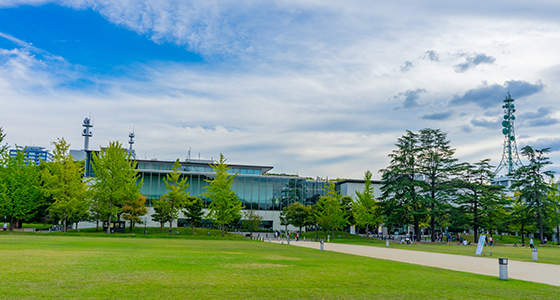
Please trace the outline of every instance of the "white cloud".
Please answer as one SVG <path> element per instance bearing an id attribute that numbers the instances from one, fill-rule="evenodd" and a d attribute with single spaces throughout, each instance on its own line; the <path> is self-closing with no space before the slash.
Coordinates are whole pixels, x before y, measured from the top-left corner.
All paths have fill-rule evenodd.
<path id="1" fill-rule="evenodd" d="M 208 62 L 199 65 L 165 64 L 139 66 L 137 72 L 142 79 L 94 76 L 68 66 L 63 59 L 38 60 L 35 54 L 41 50 L 25 48 L 0 51 L 0 94 L 8 108 L 0 113 L 9 143 L 45 145 L 62 135 L 76 147 L 81 147 L 80 122 L 92 111 L 95 123 L 93 145 L 105 145 L 110 139 L 126 142 L 128 131 L 133 124 L 137 137 L 135 147 L 141 157 L 184 158 L 189 148 L 207 158 L 224 153 L 232 163 L 256 163 L 276 166 L 276 172 L 297 172 L 301 175 L 361 178 L 366 168 L 375 173 L 385 166 L 396 139 L 408 129 L 416 131 L 427 126 L 447 131 L 459 158 L 474 161 L 491 156 L 495 165 L 499 162 L 503 137 L 500 132 L 471 125 L 472 120 L 494 120 L 500 118 L 503 95 L 495 95 L 496 103 L 485 107 L 462 107 L 446 119 L 421 117 L 449 111 L 448 102 L 453 98 L 479 86 L 485 81 L 491 84 L 511 81 L 544 82 L 545 88 L 542 93 L 515 100 L 519 111 L 533 111 L 544 106 L 559 111 L 555 95 L 560 91 L 554 80 L 558 78 L 560 62 L 556 52 L 560 45 L 557 20 L 523 2 L 514 2 L 508 9 L 512 18 L 495 18 L 491 7 L 487 10 L 472 4 L 455 7 L 435 3 L 401 5 L 363 1 L 279 1 L 263 3 L 256 1 L 83 1 L 55 1 L 76 9 L 93 9 L 113 23 L 143 35 L 157 43 L 176 43 L 202 54 Z M 452 67 L 465 62 L 464 53 L 482 53 L 495 59 L 494 64 L 482 64 L 463 73 L 456 73 Z M 403 103 L 391 98 L 402 91 L 425 91 L 412 110 L 392 110 Z M 76 90 L 61 88 L 62 84 L 85 76 L 103 89 Z M 517 132 L 533 138 L 520 138 L 520 143 L 529 142 L 544 131 L 560 129 L 558 123 L 539 128 L 517 127 Z M 400 71 L 405 61 L 414 66 L 404 73 Z M 437 53 L 437 59 L 423 59 L 427 52 Z M 13 6 L 15 2 L 0 1 L 0 7 Z M 23 3 L 41 5 L 43 1 Z"/>

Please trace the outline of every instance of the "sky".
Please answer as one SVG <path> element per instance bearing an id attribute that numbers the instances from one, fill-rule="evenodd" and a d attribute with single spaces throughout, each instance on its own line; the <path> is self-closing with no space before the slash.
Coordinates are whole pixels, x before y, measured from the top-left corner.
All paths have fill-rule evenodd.
<path id="1" fill-rule="evenodd" d="M 519 147 L 550 148 L 551 170 L 560 171 L 560 153 L 560 1 L 335 1 L 325 0 L 291 1 L 237 1 L 85 0 L 0 0 L 0 123 L 10 147 L 34 145 L 52 149 L 52 141 L 64 137 L 74 150 L 84 148 L 81 122 L 90 115 L 94 125 L 90 147 L 96 149 L 114 140 L 127 145 L 129 131 L 136 134 L 134 147 L 139 158 L 170 160 L 192 158 L 217 159 L 222 152 L 229 163 L 274 166 L 273 172 L 325 178 L 362 178 L 365 170 L 371 170 L 376 180 L 381 177 L 379 170 L 386 167 L 397 140 L 409 130 L 416 132 L 424 128 L 438 128 L 446 133 L 459 161 L 473 163 L 489 157 L 494 166 L 501 161 L 504 137 L 501 132 L 503 116 L 502 102 L 509 92 L 515 100 L 516 112 L 515 130 Z"/>

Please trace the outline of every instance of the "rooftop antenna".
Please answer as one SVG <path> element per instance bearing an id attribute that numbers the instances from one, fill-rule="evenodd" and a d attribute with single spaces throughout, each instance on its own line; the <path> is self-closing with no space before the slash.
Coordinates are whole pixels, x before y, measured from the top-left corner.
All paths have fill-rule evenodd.
<path id="1" fill-rule="evenodd" d="M 84 127 L 82 134 L 85 138 L 84 145 L 84 150 L 87 151 L 89 150 L 89 138 L 92 137 L 93 134 L 91 130 L 89 130 L 93 127 L 93 123 L 91 119 L 91 115 L 90 113 L 90 118 L 86 117 L 83 122 L 82 126 Z"/>
<path id="2" fill-rule="evenodd" d="M 517 148 L 514 127 L 514 122 L 515 118 L 514 114 L 516 111 L 514 104 L 513 105 L 514 100 L 508 91 L 508 94 L 504 101 L 504 105 L 502 107 L 504 110 L 504 119 L 502 122 L 503 127 L 502 132 L 504 136 L 503 151 L 502 158 L 493 176 L 502 175 L 506 175 L 513 174 L 522 164 L 520 160 Z"/>
<path id="3" fill-rule="evenodd" d="M 130 132 L 128 136 L 129 136 L 130 140 L 128 141 L 129 145 L 129 150 L 128 150 L 130 154 L 131 154 L 133 158 L 136 158 L 135 150 L 133 150 L 134 139 L 135 137 L 134 130 L 134 126 L 132 132 Z"/>

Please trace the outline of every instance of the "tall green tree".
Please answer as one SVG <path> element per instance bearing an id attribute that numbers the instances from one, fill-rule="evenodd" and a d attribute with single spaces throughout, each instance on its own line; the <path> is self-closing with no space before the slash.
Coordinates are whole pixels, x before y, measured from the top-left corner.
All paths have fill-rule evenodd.
<path id="1" fill-rule="evenodd" d="M 380 200 L 386 223 L 391 224 L 408 224 L 413 223 L 415 234 L 420 238 L 420 223 L 425 219 L 428 214 L 428 206 L 425 201 L 423 195 L 422 190 L 425 183 L 417 178 L 421 174 L 419 168 L 419 162 L 420 142 L 417 134 L 407 130 L 407 133 L 398 139 L 396 144 L 397 148 L 389 156 L 391 160 L 387 168 L 380 170 L 382 174 L 382 184 L 381 188 L 382 194 Z"/>
<path id="2" fill-rule="evenodd" d="M 186 190 L 189 185 L 187 182 L 187 176 L 183 177 L 180 170 L 181 166 L 178 158 L 174 164 L 172 168 L 172 172 L 168 173 L 163 180 L 167 190 L 167 193 L 161 196 L 161 201 L 169 201 L 169 206 L 170 226 L 168 232 L 169 235 L 173 235 L 172 225 L 174 220 L 178 217 L 179 212 L 184 206 L 188 204 L 189 195 Z"/>
<path id="3" fill-rule="evenodd" d="M 131 160 L 130 153 L 125 150 L 119 142 L 110 142 L 108 147 L 93 156 L 93 168 L 96 177 L 92 186 L 95 198 L 102 203 L 103 212 L 108 223 L 107 230 L 107 234 L 110 234 L 111 218 L 122 212 L 122 207 L 126 200 L 137 199 L 140 193 L 139 190 L 142 183 L 139 179 L 139 176 L 136 167 L 136 162 Z"/>
<path id="4" fill-rule="evenodd" d="M 43 204 L 45 200 L 42 194 L 41 185 L 41 178 L 39 170 L 32 160 L 26 161 L 26 157 L 25 150 L 20 150 L 14 157 L 6 156 L 0 179 L 0 215 L 7 216 L 10 222 L 9 230 L 12 231 L 16 222 L 19 220 L 27 221 L 33 218 L 37 212 L 37 209 Z"/>
<path id="5" fill-rule="evenodd" d="M 193 235 L 195 232 L 195 226 L 200 223 L 204 215 L 203 209 L 204 205 L 202 199 L 198 198 L 199 197 L 190 196 L 186 204 L 183 208 L 183 212 L 185 217 L 187 221 L 191 223 Z"/>
<path id="6" fill-rule="evenodd" d="M 449 196 L 453 190 L 451 179 L 453 175 L 457 173 L 457 169 L 456 165 L 457 159 L 453 158 L 456 149 L 450 148 L 450 142 L 447 138 L 447 135 L 439 129 L 426 128 L 421 130 L 418 137 L 419 142 L 419 151 L 418 155 L 419 169 L 419 173 L 423 175 L 423 181 L 421 186 L 423 195 L 423 201 L 428 207 L 427 213 L 430 218 L 431 242 L 435 242 L 435 233 L 436 219 L 444 214 L 449 205 L 448 204 Z"/>
<path id="7" fill-rule="evenodd" d="M 474 164 L 464 163 L 460 165 L 461 172 L 461 176 L 453 182 L 458 190 L 456 194 L 455 203 L 462 208 L 468 218 L 468 225 L 472 227 L 474 231 L 474 240 L 478 242 L 478 236 L 483 220 L 482 214 L 490 215 L 490 211 L 504 204 L 501 202 L 503 186 L 495 185 L 490 185 L 490 180 L 493 176 L 492 167 L 489 163 L 490 159 L 484 159 Z M 487 221 L 491 221 L 492 215 Z"/>
<path id="8" fill-rule="evenodd" d="M 220 159 L 216 163 L 211 165 L 215 173 L 214 179 L 209 180 L 205 180 L 209 184 L 204 187 L 207 191 L 203 193 L 203 196 L 211 200 L 208 210 L 207 217 L 212 220 L 216 224 L 220 226 L 223 238 L 225 236 L 226 226 L 239 218 L 243 206 L 235 193 L 232 189 L 232 183 L 237 174 L 231 176 L 228 172 L 231 168 L 227 166 L 225 157 L 220 152 Z"/>
<path id="9" fill-rule="evenodd" d="M 374 191 L 371 179 L 373 174 L 367 169 L 364 176 L 365 183 L 363 191 L 356 191 L 356 196 L 357 198 L 354 202 L 352 208 L 354 219 L 357 225 L 365 229 L 366 233 L 366 239 L 369 239 L 369 228 L 376 228 L 382 221 L 380 208 L 374 196 Z"/>
<path id="10" fill-rule="evenodd" d="M 306 226 L 309 219 L 310 209 L 306 206 L 298 202 L 294 202 L 290 206 L 283 208 L 286 213 L 287 223 L 299 228 L 299 234 L 301 237 L 302 227 Z"/>
<path id="11" fill-rule="evenodd" d="M 526 146 L 521 149 L 521 154 L 529 160 L 529 164 L 521 167 L 514 172 L 513 177 L 516 181 L 510 188 L 519 191 L 519 198 L 526 202 L 529 207 L 536 213 L 541 245 L 544 241 L 543 215 L 544 205 L 546 200 L 547 194 L 551 189 L 547 182 L 547 178 L 552 178 L 555 173 L 551 170 L 545 170 L 546 166 L 552 163 L 546 155 L 549 151 L 549 148 L 544 148 L 540 150 L 534 149 L 530 146 Z"/>
<path id="12" fill-rule="evenodd" d="M 142 224 L 142 220 L 141 217 L 147 214 L 147 208 L 145 204 L 146 202 L 146 197 L 140 194 L 136 199 L 128 199 L 124 201 L 124 206 L 122 207 L 122 211 L 123 219 L 128 220 L 130 227 L 130 231 L 131 233 L 135 224 Z"/>
<path id="13" fill-rule="evenodd" d="M 339 193 L 335 191 L 335 183 L 327 180 L 325 190 L 325 196 L 321 197 L 316 205 L 317 207 L 315 218 L 317 223 L 323 230 L 324 237 L 326 237 L 326 231 L 330 229 L 334 239 L 334 231 L 344 227 L 348 224 L 348 217 L 344 208 L 341 203 L 340 198 L 341 198 Z"/>
<path id="14" fill-rule="evenodd" d="M 69 220 L 80 219 L 88 214 L 90 206 L 90 198 L 88 192 L 88 188 L 87 181 L 83 178 L 84 170 L 82 163 L 73 160 L 69 153 L 69 149 L 70 145 L 63 138 L 51 143 L 55 146 L 53 161 L 46 163 L 46 168 L 42 173 L 43 185 L 43 189 L 46 196 L 52 196 L 55 202 L 47 209 L 61 219 L 63 224 L 63 231 L 67 232 L 67 223 Z"/>

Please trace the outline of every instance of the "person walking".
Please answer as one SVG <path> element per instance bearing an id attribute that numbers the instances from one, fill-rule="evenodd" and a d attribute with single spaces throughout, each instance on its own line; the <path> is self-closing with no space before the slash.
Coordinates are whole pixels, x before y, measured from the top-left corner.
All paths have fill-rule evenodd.
<path id="1" fill-rule="evenodd" d="M 534 242 L 532 237 L 530 240 L 530 248 L 534 248 Z"/>
<path id="2" fill-rule="evenodd" d="M 5 222 L 3 226 L 3 231 L 7 231 L 7 223 Z"/>

